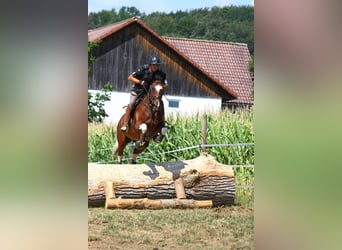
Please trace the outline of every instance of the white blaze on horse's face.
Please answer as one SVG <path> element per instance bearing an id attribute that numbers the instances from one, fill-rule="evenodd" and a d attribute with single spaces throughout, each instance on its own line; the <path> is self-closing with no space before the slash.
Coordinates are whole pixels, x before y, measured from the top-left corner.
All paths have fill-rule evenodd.
<path id="1" fill-rule="evenodd" d="M 155 86 L 155 90 L 157 91 L 158 96 L 160 96 L 160 91 L 164 88 L 160 85 L 156 85 L 158 86 Z M 156 104 L 156 108 L 158 109 L 160 104 L 159 99 Z"/>
<path id="2" fill-rule="evenodd" d="M 160 90 L 161 90 L 164 88 L 160 85 L 157 85 L 155 88 L 157 91 L 159 95 Z"/>

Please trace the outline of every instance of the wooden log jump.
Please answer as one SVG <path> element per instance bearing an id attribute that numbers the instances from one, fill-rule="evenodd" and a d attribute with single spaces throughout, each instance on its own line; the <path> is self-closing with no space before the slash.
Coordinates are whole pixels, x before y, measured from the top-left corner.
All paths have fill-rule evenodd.
<path id="1" fill-rule="evenodd" d="M 183 194 L 184 192 L 184 198 L 168 199 L 163 199 L 155 200 L 146 198 L 138 199 L 124 199 L 120 197 L 116 198 L 114 193 L 113 182 L 107 181 L 105 187 L 105 193 L 106 197 L 105 208 L 108 209 L 117 208 L 134 209 L 153 208 L 151 209 L 172 208 L 203 208 L 212 207 L 212 200 L 202 200 L 198 201 L 190 199 L 186 199 L 185 196 L 184 190 L 180 192 Z M 179 183 L 180 179 L 177 179 Z M 176 192 L 177 195 L 177 189 Z"/>
<path id="2" fill-rule="evenodd" d="M 231 166 L 219 163 L 210 155 L 203 154 L 195 159 L 181 161 L 160 163 L 156 164 L 117 165 L 113 164 L 88 164 L 88 207 L 94 207 L 103 206 L 107 208 L 158 208 L 175 207 L 183 208 L 206 207 L 225 205 L 233 205 L 235 194 L 235 183 L 234 174 Z"/>

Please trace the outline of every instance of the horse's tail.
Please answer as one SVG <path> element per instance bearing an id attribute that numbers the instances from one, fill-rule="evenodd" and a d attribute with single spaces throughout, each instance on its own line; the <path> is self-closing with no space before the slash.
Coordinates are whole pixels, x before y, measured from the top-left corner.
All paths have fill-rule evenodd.
<path id="1" fill-rule="evenodd" d="M 117 138 L 115 144 L 113 148 L 112 155 L 115 156 L 118 154 L 118 150 L 119 146 Z"/>

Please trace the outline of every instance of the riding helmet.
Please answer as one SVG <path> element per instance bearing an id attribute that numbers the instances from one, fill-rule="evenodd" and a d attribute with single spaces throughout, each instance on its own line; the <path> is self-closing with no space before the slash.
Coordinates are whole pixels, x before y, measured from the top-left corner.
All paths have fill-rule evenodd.
<path id="1" fill-rule="evenodd" d="M 159 65 L 161 63 L 160 59 L 157 55 L 153 55 L 151 56 L 150 56 L 149 60 L 149 64 L 155 64 Z"/>

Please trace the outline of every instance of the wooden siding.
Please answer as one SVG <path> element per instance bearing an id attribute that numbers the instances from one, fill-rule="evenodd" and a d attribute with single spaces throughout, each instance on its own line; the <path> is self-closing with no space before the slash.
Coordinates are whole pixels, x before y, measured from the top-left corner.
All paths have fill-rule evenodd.
<path id="1" fill-rule="evenodd" d="M 129 92 L 131 85 L 127 78 L 134 71 L 141 65 L 146 63 L 149 56 L 154 53 L 160 56 L 162 62 L 161 68 L 167 75 L 169 86 L 167 90 L 167 95 L 173 95 L 195 97 L 220 97 L 218 93 L 229 99 L 233 98 L 224 93 L 221 88 L 209 78 L 192 65 L 188 63 L 178 54 L 168 47 L 161 41 L 157 39 L 149 32 L 134 24 L 124 29 L 120 30 L 105 38 L 98 48 L 94 49 L 95 62 L 92 67 L 92 75 L 89 79 L 88 84 L 88 89 L 100 90 L 108 81 L 113 87 L 114 91 L 125 92 Z"/>

